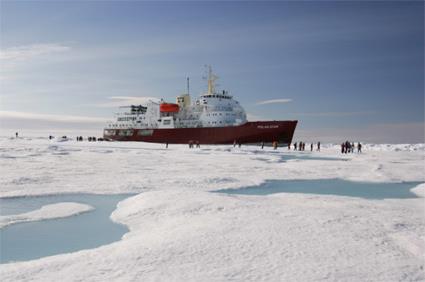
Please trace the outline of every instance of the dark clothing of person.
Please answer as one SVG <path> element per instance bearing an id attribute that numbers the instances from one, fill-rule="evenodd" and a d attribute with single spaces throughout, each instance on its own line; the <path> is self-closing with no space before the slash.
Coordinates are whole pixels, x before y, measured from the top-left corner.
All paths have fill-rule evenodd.
<path id="1" fill-rule="evenodd" d="M 351 150 L 351 145 L 347 140 L 345 143 L 345 153 L 349 153 Z"/>

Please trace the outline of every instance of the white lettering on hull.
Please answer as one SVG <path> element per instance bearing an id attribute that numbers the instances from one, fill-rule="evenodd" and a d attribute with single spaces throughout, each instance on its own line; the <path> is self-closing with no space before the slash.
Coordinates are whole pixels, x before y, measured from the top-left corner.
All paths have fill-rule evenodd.
<path id="1" fill-rule="evenodd" d="M 257 128 L 262 129 L 279 128 L 279 125 L 258 125 Z"/>

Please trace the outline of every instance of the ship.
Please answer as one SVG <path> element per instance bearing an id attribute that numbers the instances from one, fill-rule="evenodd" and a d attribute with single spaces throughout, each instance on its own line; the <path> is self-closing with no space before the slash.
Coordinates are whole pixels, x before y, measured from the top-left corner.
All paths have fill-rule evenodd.
<path id="1" fill-rule="evenodd" d="M 187 85 L 186 92 L 176 97 L 176 102 L 172 103 L 161 100 L 150 100 L 143 104 L 120 107 L 120 111 L 115 115 L 115 119 L 107 124 L 103 131 L 104 140 L 125 141 L 136 141 L 173 144 L 239 144 L 272 143 L 276 142 L 280 145 L 290 144 L 297 124 L 297 120 L 273 121 L 248 121 L 245 111 L 238 101 L 225 90 L 217 91 L 216 86 L 217 75 L 213 73 L 210 66 L 207 73 L 208 90 L 192 103 L 189 91 L 189 78 L 187 78 Z"/>

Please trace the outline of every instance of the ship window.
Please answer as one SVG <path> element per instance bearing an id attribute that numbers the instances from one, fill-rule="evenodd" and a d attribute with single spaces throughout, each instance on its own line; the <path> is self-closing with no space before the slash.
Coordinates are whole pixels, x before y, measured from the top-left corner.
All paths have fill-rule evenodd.
<path id="1" fill-rule="evenodd" d="M 164 120 L 163 123 L 164 125 L 168 125 L 172 122 L 169 120 Z"/>
<path id="2" fill-rule="evenodd" d="M 115 130 L 105 130 L 104 134 L 105 132 L 105 135 L 115 135 Z"/>
<path id="3" fill-rule="evenodd" d="M 129 136 L 133 135 L 133 131 L 131 130 L 120 130 L 119 133 L 120 136 Z"/>
<path id="4" fill-rule="evenodd" d="M 144 130 L 140 130 L 136 133 L 139 135 L 144 136 L 149 136 L 153 134 L 153 130 L 146 129 Z"/>

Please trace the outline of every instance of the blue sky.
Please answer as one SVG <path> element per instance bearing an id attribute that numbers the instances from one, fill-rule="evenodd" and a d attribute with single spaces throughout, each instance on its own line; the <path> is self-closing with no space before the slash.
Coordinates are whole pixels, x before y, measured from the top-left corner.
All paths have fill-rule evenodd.
<path id="1" fill-rule="evenodd" d="M 424 2 L 348 2 L 220 2 L 56 1 L 1 1 L 0 114 L 3 131 L 54 131 L 60 129 L 78 130 L 85 129 L 101 133 L 103 120 L 112 116 L 116 106 L 129 101 L 137 101 L 134 97 L 160 97 L 170 100 L 185 90 L 185 76 L 191 77 L 191 93 L 198 96 L 207 87 L 202 79 L 204 64 L 211 64 L 219 76 L 220 88 L 226 89 L 240 101 L 252 119 L 299 119 L 296 138 L 308 141 L 320 140 L 338 142 L 347 138 L 375 142 L 424 142 Z M 269 100 L 278 100 L 270 103 L 260 103 Z"/>

